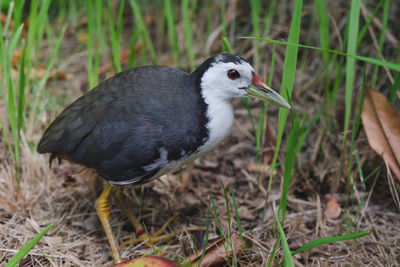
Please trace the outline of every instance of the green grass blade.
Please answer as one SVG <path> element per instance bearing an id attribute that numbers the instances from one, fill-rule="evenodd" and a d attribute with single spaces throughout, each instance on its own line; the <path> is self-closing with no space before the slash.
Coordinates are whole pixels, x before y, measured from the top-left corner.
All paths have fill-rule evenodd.
<path id="1" fill-rule="evenodd" d="M 156 65 L 158 64 L 158 60 L 157 55 L 148 31 L 141 12 L 140 8 L 136 2 L 135 0 L 130 0 L 129 2 L 131 6 L 134 16 L 136 24 L 138 28 L 139 26 L 140 32 L 149 51 L 153 61 Z"/>
<path id="2" fill-rule="evenodd" d="M 136 58 L 136 42 L 138 38 L 139 34 L 139 29 L 137 28 L 135 28 L 133 34 L 131 35 L 130 48 L 130 54 L 128 59 L 128 63 L 127 64 L 128 68 L 132 68 L 135 67 L 136 63 L 135 56 Z"/>
<path id="3" fill-rule="evenodd" d="M 323 112 L 322 108 L 320 111 L 316 113 L 313 119 L 307 126 L 307 127 L 300 132 L 298 137 L 295 151 L 296 155 L 300 152 L 301 148 L 305 141 L 312 127 L 313 126 L 315 125 L 318 120 L 319 120 L 323 113 Z"/>
<path id="4" fill-rule="evenodd" d="M 367 21 L 363 26 L 359 32 L 358 37 L 357 43 L 357 47 L 359 47 L 359 46 L 363 40 L 368 30 L 368 29 L 376 16 L 378 12 L 382 6 L 385 0 L 380 0 L 376 6 L 374 10 L 371 15 Z"/>
<path id="5" fill-rule="evenodd" d="M 227 32 L 226 15 L 226 2 L 225 0 L 221 0 L 220 3 L 220 8 L 221 22 L 222 30 L 221 32 L 223 36 L 227 36 Z"/>
<path id="6" fill-rule="evenodd" d="M 319 33 L 321 45 L 322 48 L 329 49 L 330 37 L 329 24 L 328 19 L 329 17 L 327 11 L 325 0 L 316 0 L 315 3 L 315 7 L 318 19 L 319 25 Z M 323 52 L 323 57 L 325 62 L 325 66 L 329 64 L 329 53 L 327 52 Z M 326 71 L 329 72 L 328 68 Z"/>
<path id="7" fill-rule="evenodd" d="M 242 37 L 240 38 L 247 39 L 255 39 L 265 41 L 274 44 L 293 46 L 301 48 L 311 49 L 319 51 L 325 51 L 339 55 L 348 57 L 363 61 L 372 64 L 387 68 L 395 71 L 400 72 L 400 64 L 392 62 L 384 61 L 379 59 L 347 53 L 331 49 L 324 49 L 324 48 L 307 45 L 305 45 L 289 42 L 274 40 L 266 38 L 254 37 Z"/>
<path id="8" fill-rule="evenodd" d="M 11 19 L 14 8 L 14 4 L 10 4 L 8 7 L 7 15 L 3 31 L 3 36 L 7 36 L 8 29 L 10 24 Z"/>
<path id="9" fill-rule="evenodd" d="M 251 14 L 251 18 L 253 31 L 253 35 L 255 36 L 259 36 L 261 27 L 260 24 L 261 19 L 260 17 L 261 5 L 261 1 L 259 0 L 250 0 Z M 253 65 L 255 69 L 258 69 L 260 62 L 260 55 L 259 42 L 256 40 L 254 40 L 254 46 L 255 52 L 253 58 Z"/>
<path id="10" fill-rule="evenodd" d="M 395 81 L 391 89 L 389 99 L 390 103 L 394 104 L 396 94 L 397 90 L 398 92 L 400 88 L 400 72 L 398 72 L 395 78 Z"/>
<path id="11" fill-rule="evenodd" d="M 32 55 L 35 44 L 35 39 L 37 30 L 36 23 L 38 11 L 38 0 L 33 0 L 31 1 L 30 2 L 30 11 L 29 15 L 30 27 L 28 28 L 27 39 L 27 49 L 26 53 L 27 59 L 28 59 L 26 63 L 27 73 L 30 73 L 30 69 L 33 61 Z M 29 83 L 30 79 L 27 79 L 27 84 L 29 87 Z"/>
<path id="12" fill-rule="evenodd" d="M 172 55 L 174 62 L 177 62 L 179 58 L 179 49 L 177 35 L 175 22 L 175 18 L 172 4 L 171 0 L 166 0 L 163 2 L 164 6 L 164 11 L 166 18 L 167 22 L 168 36 L 170 49 L 172 50 Z"/>
<path id="13" fill-rule="evenodd" d="M 243 233 L 242 235 L 243 231 L 241 225 L 238 211 L 237 204 L 233 189 L 232 190 L 232 195 L 231 193 L 234 208 L 236 219 L 236 221 L 238 225 L 238 230 L 241 238 L 243 241 Z"/>
<path id="14" fill-rule="evenodd" d="M 14 34 L 18 27 L 15 26 L 21 25 L 23 11 L 24 3 L 25 5 L 25 0 L 20 0 L 18 1 L 14 1 L 14 9 L 13 16 L 14 30 Z"/>
<path id="15" fill-rule="evenodd" d="M 281 94 L 285 100 L 290 100 L 293 88 L 298 54 L 298 46 L 293 46 L 291 47 L 287 47 L 285 57 L 284 63 L 284 67 L 282 79 L 282 85 Z M 268 187 L 268 193 L 271 189 L 270 187 L 277 159 L 279 149 L 282 139 L 287 117 L 289 110 L 280 107 L 279 112 L 278 127 L 276 145 L 273 161 L 271 166 L 271 170 L 270 181 Z M 302 0 L 295 1 L 295 7 L 293 12 L 293 16 L 289 33 L 288 41 L 292 43 L 298 43 L 300 35 L 300 30 L 302 11 Z"/>
<path id="16" fill-rule="evenodd" d="M 209 204 L 206 217 L 206 225 L 205 240 L 204 242 L 202 254 L 199 261 L 199 265 L 197 266 L 201 266 L 201 264 L 205 255 L 207 246 L 208 246 L 208 239 L 209 231 L 210 217 L 211 207 L 211 203 L 209 203 Z"/>
<path id="17" fill-rule="evenodd" d="M 157 256 L 157 250 L 155 246 L 153 241 L 152 240 L 151 235 L 147 229 L 146 225 L 143 222 L 143 226 L 150 244 L 152 248 L 153 252 L 154 255 Z"/>
<path id="18" fill-rule="evenodd" d="M 92 61 L 93 53 L 93 49 L 94 41 L 93 43 L 94 35 L 94 29 L 93 29 L 95 22 L 94 24 L 93 9 L 93 5 L 92 0 L 89 0 L 85 3 L 87 3 L 87 13 L 88 27 L 87 25 L 88 33 L 87 49 L 88 51 L 88 78 L 89 88 L 91 88 L 95 86 L 95 82 L 93 76 L 93 69 L 92 71 L 93 63 L 93 59 Z"/>
<path id="19" fill-rule="evenodd" d="M 291 253 L 293 257 L 295 255 L 311 249 L 317 247 L 327 244 L 354 239 L 362 237 L 366 235 L 370 234 L 370 231 L 363 231 L 361 232 L 353 233 L 340 236 L 336 236 L 326 237 L 314 240 L 311 241 L 302 246 L 298 249 Z M 282 261 L 276 266 L 278 267 L 283 265 L 284 261 Z"/>
<path id="20" fill-rule="evenodd" d="M 15 102 L 14 85 L 12 81 L 10 80 L 8 84 L 8 93 L 7 110 L 12 136 L 15 142 L 14 147 L 14 153 L 16 165 L 15 165 L 18 170 L 19 166 L 19 141 L 17 129 L 17 125 L 16 108 Z"/>
<path id="21" fill-rule="evenodd" d="M 123 14 L 125 7 L 125 0 L 121 0 L 119 4 L 119 8 L 117 22 L 117 34 L 119 40 L 123 31 Z"/>
<path id="22" fill-rule="evenodd" d="M 8 47 L 8 55 L 10 60 L 11 60 L 11 56 L 13 53 L 15 49 L 21 35 L 22 30 L 23 28 L 23 24 L 21 24 L 16 31 L 11 39 L 10 43 Z"/>
<path id="23" fill-rule="evenodd" d="M 278 0 L 270 0 L 272 1 L 268 1 L 268 8 L 265 17 L 264 26 L 265 24 L 264 29 L 263 36 L 265 36 L 269 35 L 272 23 L 274 13 L 275 13 L 276 8 Z"/>
<path id="24" fill-rule="evenodd" d="M 275 219 L 277 226 L 279 234 L 281 241 L 283 251 L 284 255 L 284 259 L 285 267 L 294 267 L 294 264 L 291 252 L 289 248 L 289 246 L 286 239 L 285 234 L 279 219 L 278 214 L 275 207 L 274 206 L 274 211 Z M 274 202 L 273 205 L 275 206 Z"/>
<path id="25" fill-rule="evenodd" d="M 383 10 L 382 27 L 380 32 L 379 41 L 379 45 L 377 54 L 377 58 L 382 58 L 383 47 L 388 23 L 389 14 L 390 0 L 385 0 Z M 376 88 L 376 84 L 378 75 L 378 70 L 379 70 L 378 66 L 375 65 L 372 78 L 372 88 Z"/>
<path id="26" fill-rule="evenodd" d="M 53 226 L 53 224 L 50 224 L 31 240 L 19 251 L 11 258 L 9 262 L 5 264 L 5 267 L 12 267 L 19 263 L 25 256 L 40 240 Z"/>
<path id="27" fill-rule="evenodd" d="M 110 30 L 111 38 L 112 58 L 117 72 L 121 72 L 122 68 L 120 60 L 119 43 L 119 39 L 116 28 L 115 30 L 115 26 L 113 12 L 113 8 L 111 2 L 111 0 L 108 0 L 108 5 L 109 25 Z"/>
<path id="28" fill-rule="evenodd" d="M 358 238 L 362 237 L 371 233 L 371 231 L 367 230 L 369 231 L 364 231 L 340 236 L 336 236 L 326 237 L 314 240 L 311 241 L 302 246 L 298 249 L 293 252 L 292 251 L 292 255 L 295 255 L 310 249 L 327 244 L 333 243 L 336 242 L 349 240 Z"/>
<path id="29" fill-rule="evenodd" d="M 51 69 L 52 69 L 57 56 L 63 39 L 67 28 L 67 25 L 64 25 L 57 40 L 54 48 L 50 55 L 47 65 L 45 73 L 39 82 L 39 88 L 41 91 L 44 87 L 47 81 L 50 74 Z"/>
<path id="30" fill-rule="evenodd" d="M 345 91 L 345 118 L 343 134 L 342 147 L 346 143 L 347 135 L 350 119 L 351 108 L 353 87 L 354 83 L 355 65 L 355 58 L 349 56 L 346 61 L 346 68 Z M 349 19 L 349 30 L 347 46 L 347 54 L 351 54 L 356 55 L 356 50 L 357 40 L 359 25 L 359 18 L 360 12 L 361 0 L 353 0 L 351 3 Z"/>
<path id="31" fill-rule="evenodd" d="M 7 106 L 7 113 L 10 125 L 11 131 L 12 136 L 14 140 L 14 159 L 16 164 L 15 166 L 18 170 L 20 161 L 19 148 L 19 142 L 18 119 L 17 110 L 18 110 L 16 98 L 15 89 L 14 83 L 11 76 L 11 57 L 13 53 L 20 38 L 23 27 L 21 24 L 20 26 L 12 37 L 11 39 L 6 53 L 6 49 L 3 47 L 4 43 L 2 43 L 2 50 L 7 54 L 4 55 L 5 67 L 4 71 L 6 78 L 6 83 L 8 87 Z"/>
<path id="32" fill-rule="evenodd" d="M 195 70 L 196 66 L 195 65 L 195 56 L 193 47 L 192 34 L 192 24 L 190 16 L 189 4 L 189 0 L 182 0 L 182 14 L 183 18 L 184 36 L 185 41 L 186 45 L 186 49 L 189 60 L 190 69 L 191 71 Z"/>
<path id="33" fill-rule="evenodd" d="M 230 208 L 228 196 L 226 189 L 221 179 L 219 181 L 224 192 L 225 203 L 227 212 L 229 232 L 229 237 L 231 236 L 232 232 L 231 226 L 232 224 L 232 218 L 230 212 Z"/>
<path id="34" fill-rule="evenodd" d="M 54 48 L 53 51 L 51 51 L 48 63 L 47 64 L 45 72 L 43 76 L 37 84 L 37 88 L 35 92 L 32 109 L 37 111 L 38 112 L 43 112 L 43 110 L 37 110 L 39 106 L 40 97 L 44 89 L 49 77 L 51 69 L 52 69 L 55 62 L 56 58 L 59 54 L 59 52 L 63 38 L 67 28 L 67 25 L 64 25 L 57 40 Z M 38 119 L 39 115 L 33 119 L 35 120 Z"/>
<path id="35" fill-rule="evenodd" d="M 284 224 L 286 211 L 287 201 L 289 190 L 290 183 L 293 171 L 296 154 L 296 144 L 300 129 L 300 117 L 297 113 L 292 124 L 292 128 L 288 137 L 286 147 L 286 154 L 284 168 L 284 172 L 282 192 L 279 208 L 281 212 L 282 216 L 282 224 Z"/>
<path id="36" fill-rule="evenodd" d="M 221 236 L 222 236 L 229 246 L 231 246 L 231 243 L 225 234 L 221 226 L 218 215 L 216 208 L 215 201 L 212 192 L 211 193 L 211 201 L 213 209 L 214 216 L 218 230 L 219 230 Z"/>
<path id="37" fill-rule="evenodd" d="M 25 99 L 25 40 L 22 40 L 21 50 L 22 52 L 20 61 L 19 82 L 19 92 L 18 109 L 17 128 L 19 133 L 22 127 L 24 113 Z"/>

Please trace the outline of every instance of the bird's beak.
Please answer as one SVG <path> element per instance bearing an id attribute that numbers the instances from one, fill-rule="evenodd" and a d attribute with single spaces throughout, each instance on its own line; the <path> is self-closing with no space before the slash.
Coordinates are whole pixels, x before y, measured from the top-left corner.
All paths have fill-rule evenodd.
<path id="1" fill-rule="evenodd" d="M 276 92 L 269 87 L 253 72 L 252 85 L 249 87 L 248 92 L 249 95 L 260 99 L 267 102 L 290 109 L 291 108 L 288 102 L 283 98 Z"/>

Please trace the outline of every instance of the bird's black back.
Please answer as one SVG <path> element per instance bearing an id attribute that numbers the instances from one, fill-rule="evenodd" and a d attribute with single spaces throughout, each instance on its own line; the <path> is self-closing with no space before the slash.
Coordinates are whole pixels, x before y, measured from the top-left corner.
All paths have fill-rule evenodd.
<path id="1" fill-rule="evenodd" d="M 95 88 L 81 97 L 65 109 L 51 124 L 44 134 L 38 146 L 38 153 L 52 153 L 52 155 L 65 155 L 73 161 L 97 170 L 100 176 L 112 182 L 121 182 L 130 180 L 134 184 L 143 183 L 156 174 L 163 166 L 155 168 L 142 168 L 152 164 L 162 157 L 162 151 L 167 152 L 167 161 L 174 161 L 186 157 L 195 152 L 197 148 L 206 142 L 208 137 L 206 107 L 199 89 L 195 84 L 195 77 L 179 70 L 163 66 L 150 66 L 136 68 L 122 72 L 102 82 Z"/>

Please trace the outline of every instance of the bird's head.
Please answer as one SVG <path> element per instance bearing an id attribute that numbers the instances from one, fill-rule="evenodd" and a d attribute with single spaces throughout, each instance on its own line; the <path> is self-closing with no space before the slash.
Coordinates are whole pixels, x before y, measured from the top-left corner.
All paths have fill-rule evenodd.
<path id="1" fill-rule="evenodd" d="M 251 65 L 241 57 L 229 54 L 219 54 L 206 60 L 193 74 L 196 77 L 196 81 L 205 94 L 212 95 L 212 97 L 218 97 L 227 100 L 234 98 L 240 98 L 250 96 L 252 96 L 260 99 L 286 108 L 291 108 L 287 101 L 263 82 L 255 72 Z"/>

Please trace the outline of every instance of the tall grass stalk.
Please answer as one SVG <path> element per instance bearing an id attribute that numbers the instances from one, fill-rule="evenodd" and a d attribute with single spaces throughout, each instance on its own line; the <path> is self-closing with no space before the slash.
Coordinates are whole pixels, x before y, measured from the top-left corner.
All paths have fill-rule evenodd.
<path id="1" fill-rule="evenodd" d="M 6 36 L 6 32 L 7 33 L 9 29 L 8 29 L 10 25 L 11 18 L 13 13 L 14 7 L 14 2 L 11 2 L 9 5 L 9 7 L 7 13 L 6 20 L 4 26 L 3 32 L 3 36 Z"/>
<path id="2" fill-rule="evenodd" d="M 179 64 L 179 52 L 180 54 L 178 43 L 176 28 L 175 21 L 175 17 L 173 7 L 171 0 L 165 0 L 163 3 L 164 10 L 164 14 L 166 18 L 167 22 L 168 35 L 169 43 L 170 50 L 172 51 L 172 58 L 174 62 L 178 62 L 178 66 Z"/>
<path id="3" fill-rule="evenodd" d="M 357 39 L 357 43 L 356 47 L 358 48 L 359 46 L 362 42 L 368 30 L 376 16 L 386 0 L 380 0 L 373 11 L 371 15 L 364 25 L 362 27 L 359 32 Z"/>
<path id="4" fill-rule="evenodd" d="M 275 202 L 273 202 L 273 206 L 275 218 L 275 222 L 276 222 L 280 238 L 282 246 L 284 257 L 284 262 L 286 267 L 294 267 L 294 263 L 293 260 L 285 234 L 279 219 L 278 213 L 275 206 Z"/>
<path id="5" fill-rule="evenodd" d="M 282 81 L 281 95 L 287 100 L 291 98 L 294 82 L 296 68 L 298 47 L 296 45 L 291 47 L 287 47 L 286 50 L 284 62 L 284 68 L 283 72 Z M 272 179 L 277 159 L 279 149 L 282 139 L 287 117 L 289 110 L 280 107 L 279 111 L 278 128 L 277 135 L 276 146 L 272 163 L 271 168 L 271 172 L 268 184 L 267 192 L 271 192 Z M 288 41 L 292 43 L 298 43 L 300 34 L 301 17 L 303 0 L 299 0 L 295 2 L 295 5 L 291 25 L 289 33 Z M 266 204 L 268 200 L 268 193 L 266 199 Z"/>
<path id="6" fill-rule="evenodd" d="M 122 71 L 122 67 L 120 59 L 120 55 L 119 44 L 120 37 L 119 33 L 123 32 L 122 31 L 122 20 L 117 19 L 117 28 L 115 27 L 113 11 L 113 7 L 111 1 L 112 0 L 108 0 L 108 11 L 110 35 L 111 39 L 112 57 L 115 68 L 117 72 L 121 72 Z M 122 14 L 121 12 L 123 9 L 125 0 L 122 0 L 120 4 L 120 10 L 119 14 Z M 118 18 L 122 16 L 118 15 Z"/>
<path id="7" fill-rule="evenodd" d="M 278 0 L 270 0 L 268 4 L 267 11 L 265 16 L 264 25 L 264 29 L 263 36 L 268 36 L 270 32 L 272 23 L 273 17 L 275 13 L 276 7 Z"/>
<path id="8" fill-rule="evenodd" d="M 259 0 L 252 0 L 250 1 L 251 11 L 251 16 L 253 32 L 253 36 L 259 36 L 261 27 L 260 24 L 261 20 L 260 16 L 261 6 L 261 1 Z M 253 65 L 255 69 L 259 68 L 260 61 L 259 48 L 259 41 L 255 40 L 254 41 L 253 40 L 255 52 L 253 58 Z"/>
<path id="9" fill-rule="evenodd" d="M 226 1 L 224 0 L 220 0 L 220 14 L 221 18 L 222 34 L 223 36 L 227 36 L 228 34 L 226 20 L 227 16 L 226 15 Z"/>
<path id="10" fill-rule="evenodd" d="M 23 25 L 22 24 L 12 36 L 7 48 L 3 40 L 0 41 L 0 48 L 4 65 L 3 64 L 4 68 L 3 72 L 5 77 L 5 85 L 8 89 L 7 102 L 7 111 L 8 119 L 10 126 L 11 130 L 11 134 L 14 141 L 14 151 L 10 150 L 11 155 L 15 163 L 15 168 L 19 174 L 20 159 L 19 146 L 19 124 L 18 120 L 21 115 L 18 113 L 20 109 L 18 105 L 18 94 L 16 94 L 16 87 L 13 80 L 11 76 L 11 58 L 13 54 L 21 35 Z M 19 175 L 17 175 L 17 185 L 19 185 Z M 23 68 L 20 72 L 20 75 L 24 73 Z M 20 80 L 25 78 L 24 77 L 20 78 Z"/>
<path id="11" fill-rule="evenodd" d="M 21 25 L 22 21 L 23 9 L 25 2 L 25 0 L 21 0 L 17 1 L 14 1 L 13 19 L 13 21 L 14 25 Z M 13 32 L 15 33 L 18 28 L 18 26 L 14 26 L 14 27 Z"/>
<path id="12" fill-rule="evenodd" d="M 345 97 L 345 115 L 344 132 L 343 137 L 342 144 L 344 147 L 347 137 L 348 126 L 349 127 L 352 97 L 353 87 L 354 83 L 355 65 L 355 58 L 348 57 L 346 61 L 346 79 L 345 84 L 346 88 Z M 356 55 L 356 48 L 358 32 L 359 24 L 359 16 L 360 12 L 361 0 L 352 0 L 350 10 L 349 25 L 349 32 L 347 46 L 347 54 Z"/>
<path id="13" fill-rule="evenodd" d="M 143 18 L 142 13 L 139 6 L 136 2 L 135 0 L 130 0 L 129 2 L 131 6 L 134 16 L 135 22 L 135 26 L 138 27 L 140 34 L 143 39 L 145 44 L 147 47 L 148 51 L 149 51 L 154 64 L 158 65 L 158 59 L 152 40 L 151 40 L 149 32 Z"/>
<path id="14" fill-rule="evenodd" d="M 203 248 L 202 254 L 199 261 L 199 266 L 201 266 L 201 264 L 204 258 L 206 251 L 206 249 L 205 249 L 208 245 L 209 232 L 210 222 L 210 221 L 211 203 L 209 203 L 206 216 L 206 226 L 205 237 L 204 246 L 203 244 L 204 250 Z"/>
<path id="15" fill-rule="evenodd" d="M 347 138 L 348 131 L 350 120 L 352 99 L 352 95 L 354 83 L 355 67 L 355 58 L 348 57 L 346 60 L 346 64 L 345 93 L 345 107 L 344 130 L 342 144 L 342 154 L 345 150 L 345 146 Z M 359 27 L 359 16 L 360 12 L 361 0 L 355 0 L 351 2 L 349 21 L 348 27 L 347 52 L 349 54 L 355 55 L 356 51 L 357 39 Z M 338 175 L 332 183 L 331 192 L 336 192 L 338 188 L 340 179 L 340 175 Z M 341 156 L 342 162 L 343 163 L 344 158 L 345 157 Z"/>
<path id="16" fill-rule="evenodd" d="M 41 1 L 40 9 L 38 9 L 39 3 L 38 5 L 38 0 L 31 0 L 31 7 L 29 17 L 30 21 L 30 25 L 28 29 L 26 59 L 27 57 L 26 66 L 26 72 L 29 73 L 31 72 L 32 63 L 37 60 L 37 53 L 33 54 L 35 48 L 40 50 L 43 37 L 43 33 L 44 21 L 46 21 L 45 17 L 47 17 L 51 1 L 49 0 L 45 0 Z M 30 83 L 30 79 L 26 79 L 27 87 L 29 88 Z"/>
<path id="17" fill-rule="evenodd" d="M 385 0 L 384 3 L 383 10 L 382 27 L 380 32 L 378 48 L 377 54 L 377 58 L 382 58 L 383 47 L 388 23 L 389 14 L 390 0 Z M 375 65 L 372 77 L 372 88 L 376 88 L 376 84 L 377 80 L 379 67 Z"/>
<path id="18" fill-rule="evenodd" d="M 87 43 L 88 57 L 88 80 L 90 89 L 96 86 L 98 82 L 99 67 L 100 61 L 100 46 L 101 42 L 99 42 L 100 36 L 102 16 L 102 0 L 94 0 L 88 0 L 87 3 L 88 30 L 88 39 Z"/>
<path id="19" fill-rule="evenodd" d="M 189 0 L 182 0 L 182 12 L 183 26 L 184 30 L 183 30 L 186 47 L 187 54 L 189 59 L 190 70 L 192 71 L 196 69 L 195 62 L 195 56 L 193 47 L 192 32 L 192 24 L 190 16 Z"/>
<path id="20" fill-rule="evenodd" d="M 352 58 L 355 59 L 372 64 L 379 66 L 388 68 L 388 69 L 400 72 L 400 65 L 399 63 L 391 62 L 369 57 L 357 55 L 358 54 L 351 54 L 336 50 L 332 49 L 324 49 L 324 48 L 307 45 L 296 43 L 282 41 L 274 40 L 266 38 L 254 37 L 242 37 L 242 39 L 255 39 L 265 41 L 270 43 L 275 44 L 290 46 L 296 47 L 316 50 L 321 52 L 326 51 L 334 54 Z"/>

